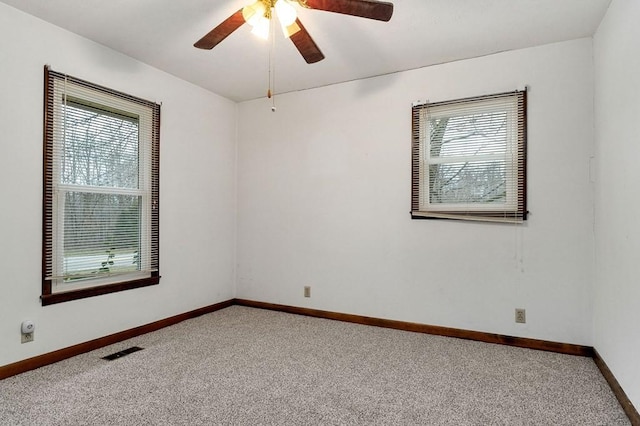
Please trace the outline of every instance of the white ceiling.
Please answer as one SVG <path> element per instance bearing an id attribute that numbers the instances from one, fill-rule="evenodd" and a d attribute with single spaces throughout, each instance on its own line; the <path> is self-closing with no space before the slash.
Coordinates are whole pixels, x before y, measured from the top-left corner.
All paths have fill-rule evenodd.
<path id="1" fill-rule="evenodd" d="M 593 35 L 611 0 L 391 0 L 396 8 L 390 22 L 382 22 L 315 10 L 299 9 L 299 17 L 326 57 L 323 61 L 309 65 L 301 57 L 291 42 L 278 34 L 275 43 L 275 93 L 299 90 L 421 67 L 434 64 Z M 251 0 L 0 0 L 5 3 L 235 101 L 240 101 L 264 97 L 268 86 L 269 44 L 253 36 L 245 24 L 211 51 L 195 49 L 193 43 Z"/>

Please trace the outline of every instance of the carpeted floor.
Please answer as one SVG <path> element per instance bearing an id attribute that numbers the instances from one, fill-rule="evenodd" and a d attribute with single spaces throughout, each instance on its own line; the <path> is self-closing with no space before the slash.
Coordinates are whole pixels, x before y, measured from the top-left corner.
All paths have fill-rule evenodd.
<path id="1" fill-rule="evenodd" d="M 319 319 L 235 306 L 42 368 L 0 381 L 0 425 L 424 425 L 630 425 L 628 420 L 592 359 Z M 111 362 L 100 357 L 137 345 L 145 349 Z"/>

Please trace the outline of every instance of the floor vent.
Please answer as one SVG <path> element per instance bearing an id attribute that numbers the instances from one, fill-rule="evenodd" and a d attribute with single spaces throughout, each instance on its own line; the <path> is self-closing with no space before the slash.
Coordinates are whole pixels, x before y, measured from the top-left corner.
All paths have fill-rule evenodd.
<path id="1" fill-rule="evenodd" d="M 142 350 L 143 348 L 135 346 L 130 348 L 111 354 L 102 358 L 103 359 L 110 361 L 120 358 L 135 352 Z"/>

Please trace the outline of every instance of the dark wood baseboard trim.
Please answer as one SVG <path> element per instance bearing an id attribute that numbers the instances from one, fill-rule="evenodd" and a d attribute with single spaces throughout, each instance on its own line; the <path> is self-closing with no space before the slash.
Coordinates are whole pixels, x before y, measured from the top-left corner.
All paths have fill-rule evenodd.
<path id="1" fill-rule="evenodd" d="M 234 300 L 229 300 L 204 307 L 168 318 L 120 332 L 45 354 L 3 366 L 0 366 L 0 380 L 81 354 L 144 334 L 158 330 L 171 325 L 228 307 L 234 304 Z"/>
<path id="2" fill-rule="evenodd" d="M 284 305 L 261 302 L 243 299 L 234 299 L 234 304 L 244 306 L 278 311 L 296 314 L 368 325 L 395 329 L 471 340 L 554 352 L 565 354 L 589 357 L 593 357 L 593 347 L 562 343 L 526 338 L 516 337 L 490 333 L 408 322 L 341 313 Z"/>
<path id="3" fill-rule="evenodd" d="M 594 348 L 594 354 L 593 358 L 597 366 L 612 390 L 633 426 L 640 426 L 640 414 L 633 405 L 615 377 L 605 362 L 600 356 L 598 352 Z"/>

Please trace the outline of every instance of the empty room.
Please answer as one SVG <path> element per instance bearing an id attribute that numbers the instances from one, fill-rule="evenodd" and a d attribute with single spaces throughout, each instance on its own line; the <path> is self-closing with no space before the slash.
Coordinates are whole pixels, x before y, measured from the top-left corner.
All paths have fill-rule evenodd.
<path id="1" fill-rule="evenodd" d="M 640 224 L 631 223 L 640 187 L 640 28 L 640 0 L 194 0 L 190 1 L 0 0 L 0 196 L 0 425 L 161 424 L 640 425 Z"/>

